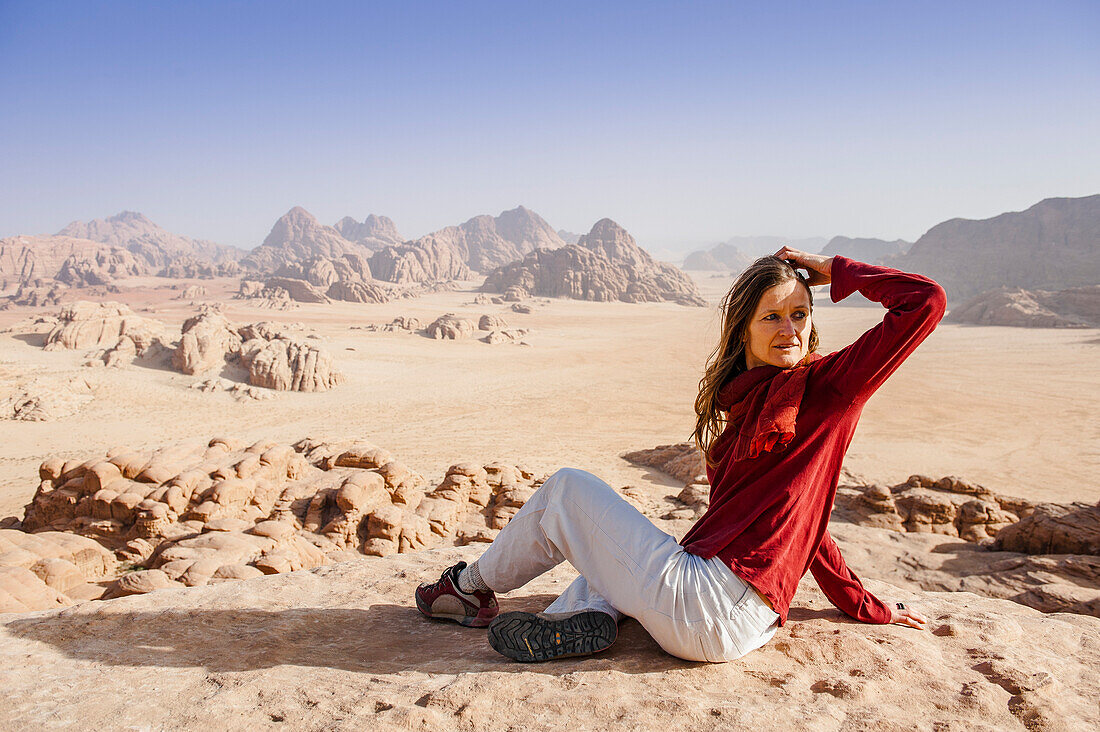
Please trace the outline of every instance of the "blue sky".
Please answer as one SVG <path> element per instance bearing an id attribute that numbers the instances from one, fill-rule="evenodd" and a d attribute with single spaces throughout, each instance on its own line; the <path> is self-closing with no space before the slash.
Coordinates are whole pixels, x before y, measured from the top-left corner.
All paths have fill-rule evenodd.
<path id="1" fill-rule="evenodd" d="M 583 233 L 604 215 L 619 221 L 645 246 L 666 253 L 738 235 L 917 237 L 935 223 L 953 217 L 982 218 L 1026 207 L 1046 197 L 1100 194 L 1100 2 L 832 3 L 224 2 L 0 2 L 0 235 L 54 232 L 69 222 L 137 209 L 172 231 L 248 248 L 261 242 L 277 216 L 300 204 L 324 221 L 387 214 L 408 237 L 523 203 L 557 227 Z"/>

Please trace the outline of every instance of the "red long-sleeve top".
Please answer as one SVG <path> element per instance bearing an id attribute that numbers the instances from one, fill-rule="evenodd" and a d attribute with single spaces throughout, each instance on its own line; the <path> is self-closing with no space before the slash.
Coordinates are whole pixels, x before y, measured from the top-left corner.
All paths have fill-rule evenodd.
<path id="1" fill-rule="evenodd" d="M 713 450 L 717 465 L 706 469 L 711 488 L 710 507 L 681 541 L 686 551 L 707 558 L 719 555 L 733 571 L 767 597 L 784 625 L 800 579 L 808 568 L 828 599 L 849 616 L 867 623 L 889 623 L 892 610 L 863 587 L 858 577 L 850 571 L 827 528 L 844 457 L 866 401 L 934 329 L 944 314 L 947 299 L 943 288 L 928 277 L 855 261 L 837 254 L 831 266 L 830 299 L 836 303 L 856 291 L 889 309 L 883 320 L 850 345 L 810 363 L 804 395 L 797 416 L 794 439 L 784 450 L 735 461 L 732 439 L 718 439 Z"/>

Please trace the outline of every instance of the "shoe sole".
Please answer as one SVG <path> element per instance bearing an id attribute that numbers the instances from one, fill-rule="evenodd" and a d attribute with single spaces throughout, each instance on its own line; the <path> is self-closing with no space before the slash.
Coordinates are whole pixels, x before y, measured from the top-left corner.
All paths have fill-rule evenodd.
<path id="1" fill-rule="evenodd" d="M 511 612 L 500 615 L 489 625 L 488 638 L 491 645 L 498 653 L 519 662 L 540 662 L 561 658 L 588 655 L 603 651 L 613 644 L 617 636 L 617 623 L 611 615 L 597 611 L 580 612 L 558 620 L 548 619 L 532 613 L 520 612 Z"/>

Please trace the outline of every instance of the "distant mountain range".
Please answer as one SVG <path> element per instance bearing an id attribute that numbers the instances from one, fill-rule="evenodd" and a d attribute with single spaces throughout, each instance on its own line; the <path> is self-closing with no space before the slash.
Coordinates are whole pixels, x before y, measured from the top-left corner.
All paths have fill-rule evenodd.
<path id="1" fill-rule="evenodd" d="M 840 255 L 863 262 L 875 264 L 881 264 L 889 257 L 905 253 L 913 244 L 900 239 L 892 241 L 873 238 L 852 238 L 841 236 L 836 236 L 821 250 L 821 254 L 827 256 Z"/>
<path id="2" fill-rule="evenodd" d="M 1048 198 L 1021 212 L 1005 213 L 985 220 L 951 219 L 933 227 L 916 241 L 906 253 L 888 258 L 885 263 L 889 266 L 926 275 L 941 283 L 951 301 L 962 301 L 984 292 L 1004 287 L 1054 291 L 1100 283 L 1100 194 L 1081 198 Z"/>
<path id="3" fill-rule="evenodd" d="M 695 251 L 686 256 L 683 263 L 684 270 L 725 270 L 739 272 L 759 257 L 773 254 L 785 245 L 804 251 L 816 253 L 829 241 L 823 237 L 815 237 L 800 239 L 792 239 L 775 236 L 735 236 L 708 249 Z"/>
<path id="4" fill-rule="evenodd" d="M 495 216 L 482 215 L 413 240 L 404 240 L 391 219 L 373 213 L 361 221 L 346 216 L 333 227 L 322 224 L 304 208 L 295 207 L 277 220 L 262 244 L 250 251 L 181 236 L 162 229 L 140 213 L 125 211 L 109 218 L 72 222 L 53 236 L 17 236 L 0 239 L 0 275 L 4 288 L 61 282 L 70 285 L 101 285 L 126 277 L 155 275 L 177 278 L 245 274 L 256 280 L 271 276 L 306 279 L 316 286 L 346 291 L 351 284 L 360 290 L 373 279 L 403 284 L 470 278 L 476 272 L 490 273 L 539 253 L 592 243 L 594 231 L 584 236 L 555 229 L 532 210 L 519 206 Z M 935 226 L 911 245 L 904 241 L 846 237 L 795 239 L 768 236 L 734 237 L 707 250 L 694 251 L 684 262 L 685 269 L 740 271 L 758 256 L 772 253 L 785 244 L 807 251 L 837 254 L 927 275 L 941 283 L 954 303 L 1003 287 L 1054 291 L 1100 283 L 1100 194 L 1086 197 L 1045 199 L 1024 211 L 1007 213 L 984 220 L 951 219 Z M 625 241 L 614 229 L 607 230 L 608 241 Z M 648 272 L 653 258 L 644 254 L 651 261 L 635 263 Z"/>
<path id="5" fill-rule="evenodd" d="M 124 211 L 112 217 L 84 222 L 74 221 L 54 235 L 38 236 L 21 235 L 0 239 L 0 278 L 5 289 L 13 284 L 28 286 L 58 282 L 70 285 L 102 285 L 123 277 L 157 275 L 175 277 L 208 277 L 233 274 L 239 271 L 238 260 L 247 253 L 232 247 L 186 237 L 166 231 L 140 213 Z"/>

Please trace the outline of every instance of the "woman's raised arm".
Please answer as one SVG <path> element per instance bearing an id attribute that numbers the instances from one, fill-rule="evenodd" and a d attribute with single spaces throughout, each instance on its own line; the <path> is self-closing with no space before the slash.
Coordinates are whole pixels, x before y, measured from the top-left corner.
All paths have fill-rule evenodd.
<path id="1" fill-rule="evenodd" d="M 833 302 L 839 302 L 857 290 L 868 299 L 882 304 L 889 309 L 882 322 L 867 331 L 852 344 L 824 358 L 819 369 L 822 381 L 853 401 L 866 401 L 936 327 L 946 311 L 946 293 L 938 283 L 922 275 L 903 272 L 893 268 L 862 263 L 836 254 L 832 259 L 830 297 Z"/>

